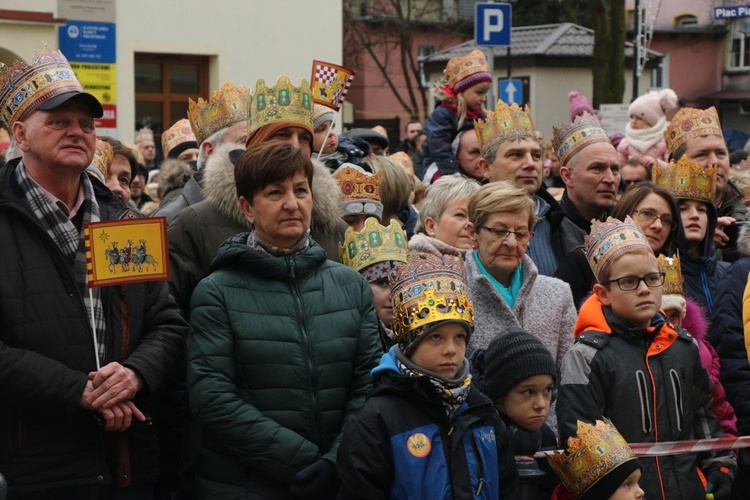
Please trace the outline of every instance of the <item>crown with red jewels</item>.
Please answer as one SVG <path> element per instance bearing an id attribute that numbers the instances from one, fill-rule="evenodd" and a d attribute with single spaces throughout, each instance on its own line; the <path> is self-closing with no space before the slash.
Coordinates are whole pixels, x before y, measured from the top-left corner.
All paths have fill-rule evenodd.
<path id="1" fill-rule="evenodd" d="M 717 135 L 723 138 L 723 133 L 721 128 L 718 114 L 716 108 L 713 106 L 705 110 L 693 108 L 682 108 L 669 123 L 664 133 L 667 149 L 670 154 L 674 153 L 678 148 L 692 138 L 708 135 Z"/>
<path id="2" fill-rule="evenodd" d="M 65 56 L 58 50 L 54 50 L 45 44 L 41 52 L 35 52 L 30 65 L 16 59 L 11 67 L 0 63 L 0 104 L 2 108 L 2 116 L 6 124 L 10 127 L 14 122 L 24 120 L 31 112 L 44 103 L 62 94 L 73 92 L 83 93 L 83 89 Z"/>
<path id="3" fill-rule="evenodd" d="M 207 138 L 219 130 L 239 122 L 247 121 L 250 95 L 246 87 L 242 86 L 234 86 L 231 82 L 225 81 L 220 91 L 212 91 L 209 101 L 199 97 L 197 102 L 188 98 L 188 117 L 196 140 L 199 145 Z"/>
<path id="4" fill-rule="evenodd" d="M 397 269 L 391 279 L 391 286 L 394 315 L 392 326 L 397 340 L 429 324 L 446 320 L 459 320 L 474 326 L 474 311 L 473 304 L 468 298 L 468 288 L 463 260 L 457 257 L 448 255 L 439 256 L 421 253 L 411 253 L 408 264 Z"/>
<path id="5" fill-rule="evenodd" d="M 528 104 L 522 108 L 516 104 L 509 105 L 499 99 L 494 110 L 489 111 L 485 120 L 480 119 L 475 122 L 475 129 L 479 145 L 483 153 L 488 151 L 502 143 L 510 140 L 526 138 L 537 140 L 536 133 Z"/>
<path id="6" fill-rule="evenodd" d="M 381 173 L 372 174 L 353 164 L 343 163 L 333 174 L 333 178 L 339 183 L 343 197 L 343 215 L 370 215 L 381 219 L 383 211 L 380 192 Z"/>

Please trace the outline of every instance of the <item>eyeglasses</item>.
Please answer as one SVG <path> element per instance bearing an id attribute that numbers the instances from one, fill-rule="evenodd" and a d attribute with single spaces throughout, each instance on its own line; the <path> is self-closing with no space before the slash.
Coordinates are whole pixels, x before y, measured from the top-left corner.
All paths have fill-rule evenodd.
<path id="1" fill-rule="evenodd" d="M 676 229 L 678 224 L 669 216 L 658 216 L 655 211 L 646 209 L 644 210 L 636 210 L 632 213 L 640 219 L 650 224 L 654 222 L 658 219 L 664 227 L 668 227 L 672 230 Z"/>
<path id="2" fill-rule="evenodd" d="M 503 228 L 493 227 L 483 225 L 479 228 L 486 229 L 496 239 L 504 240 L 510 236 L 510 234 L 514 234 L 517 242 L 522 243 L 529 241 L 533 237 L 535 233 L 532 231 L 526 231 L 522 230 L 518 231 L 514 231 Z"/>
<path id="3" fill-rule="evenodd" d="M 650 288 L 656 288 L 662 286 L 664 282 L 665 276 L 665 272 L 660 272 L 656 273 L 651 273 L 642 277 L 630 276 L 623 277 L 605 282 L 605 284 L 616 282 L 621 291 L 632 291 L 637 289 L 642 281 Z"/>

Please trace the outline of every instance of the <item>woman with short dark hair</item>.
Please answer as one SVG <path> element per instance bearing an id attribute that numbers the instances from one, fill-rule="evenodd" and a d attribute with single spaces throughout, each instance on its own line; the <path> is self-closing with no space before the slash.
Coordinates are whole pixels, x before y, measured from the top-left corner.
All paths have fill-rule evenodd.
<path id="1" fill-rule="evenodd" d="M 335 461 L 343 426 L 361 406 L 370 387 L 370 370 L 376 366 L 380 350 L 373 295 L 368 284 L 356 271 L 327 259 L 324 251 L 309 235 L 312 206 L 313 167 L 308 155 L 288 144 L 269 142 L 246 150 L 237 162 L 235 176 L 241 209 L 254 230 L 231 237 L 221 246 L 212 267 L 213 272 L 199 284 L 192 295 L 188 355 L 188 382 L 191 410 L 203 430 L 202 448 L 197 467 L 197 495 L 202 498 L 334 498 L 336 488 Z"/>

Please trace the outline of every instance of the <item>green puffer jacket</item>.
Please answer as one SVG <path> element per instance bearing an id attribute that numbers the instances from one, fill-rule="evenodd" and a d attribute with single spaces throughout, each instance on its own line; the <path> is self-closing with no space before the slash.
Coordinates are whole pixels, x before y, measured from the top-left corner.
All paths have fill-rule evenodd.
<path id="1" fill-rule="evenodd" d="M 197 469 L 199 498 L 286 498 L 286 487 L 298 472 L 322 457 L 334 464 L 344 424 L 362 405 L 371 387 L 370 372 L 377 364 L 380 351 L 373 295 L 367 282 L 354 270 L 326 259 L 325 251 L 313 241 L 308 249 L 298 255 L 275 257 L 247 246 L 248 232 L 229 238 L 220 248 L 209 276 L 201 281 L 192 296 L 188 348 L 188 385 L 191 410 L 203 430 L 203 442 Z"/>

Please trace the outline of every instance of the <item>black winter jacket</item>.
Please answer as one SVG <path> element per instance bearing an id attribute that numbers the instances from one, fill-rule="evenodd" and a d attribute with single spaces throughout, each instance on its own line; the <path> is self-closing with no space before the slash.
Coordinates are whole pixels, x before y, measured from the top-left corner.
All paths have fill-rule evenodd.
<path id="1" fill-rule="evenodd" d="M 39 224 L 26 203 L 12 174 L 20 160 L 14 160 L 0 170 L 0 344 L 0 471 L 8 480 L 11 494 L 86 485 L 100 485 L 154 482 L 158 471 L 155 430 L 150 426 L 134 426 L 124 434 L 104 432 L 91 413 L 78 407 L 89 373 L 97 370 L 90 321 L 76 280 L 58 247 Z M 150 398 L 184 369 L 184 345 L 187 327 L 163 281 L 121 286 L 101 287 L 101 297 L 107 328 L 106 363 L 117 361 L 139 373 L 145 385 L 133 402 L 150 415 Z M 114 220 L 134 215 L 119 198 L 96 180 L 92 180 L 102 220 Z"/>
<path id="2" fill-rule="evenodd" d="M 701 362 L 697 344 L 690 334 L 682 330 L 674 331 L 658 313 L 648 330 L 629 328 L 593 295 L 582 306 L 575 329 L 576 341 L 563 360 L 558 391 L 557 412 L 561 443 L 566 443 L 569 437 L 576 434 L 578 420 L 591 423 L 604 417 L 609 418 L 628 442 L 661 442 L 720 437 L 724 435 L 716 416 L 711 411 L 712 404 L 711 391 L 713 386 Z M 706 476 L 723 466 L 735 471 L 736 462 L 731 451 L 718 451 L 701 455 L 685 454 L 655 458 L 640 458 L 643 468 L 641 486 L 649 499 L 664 499 L 703 500 L 706 494 L 695 468 L 700 467 Z"/>

